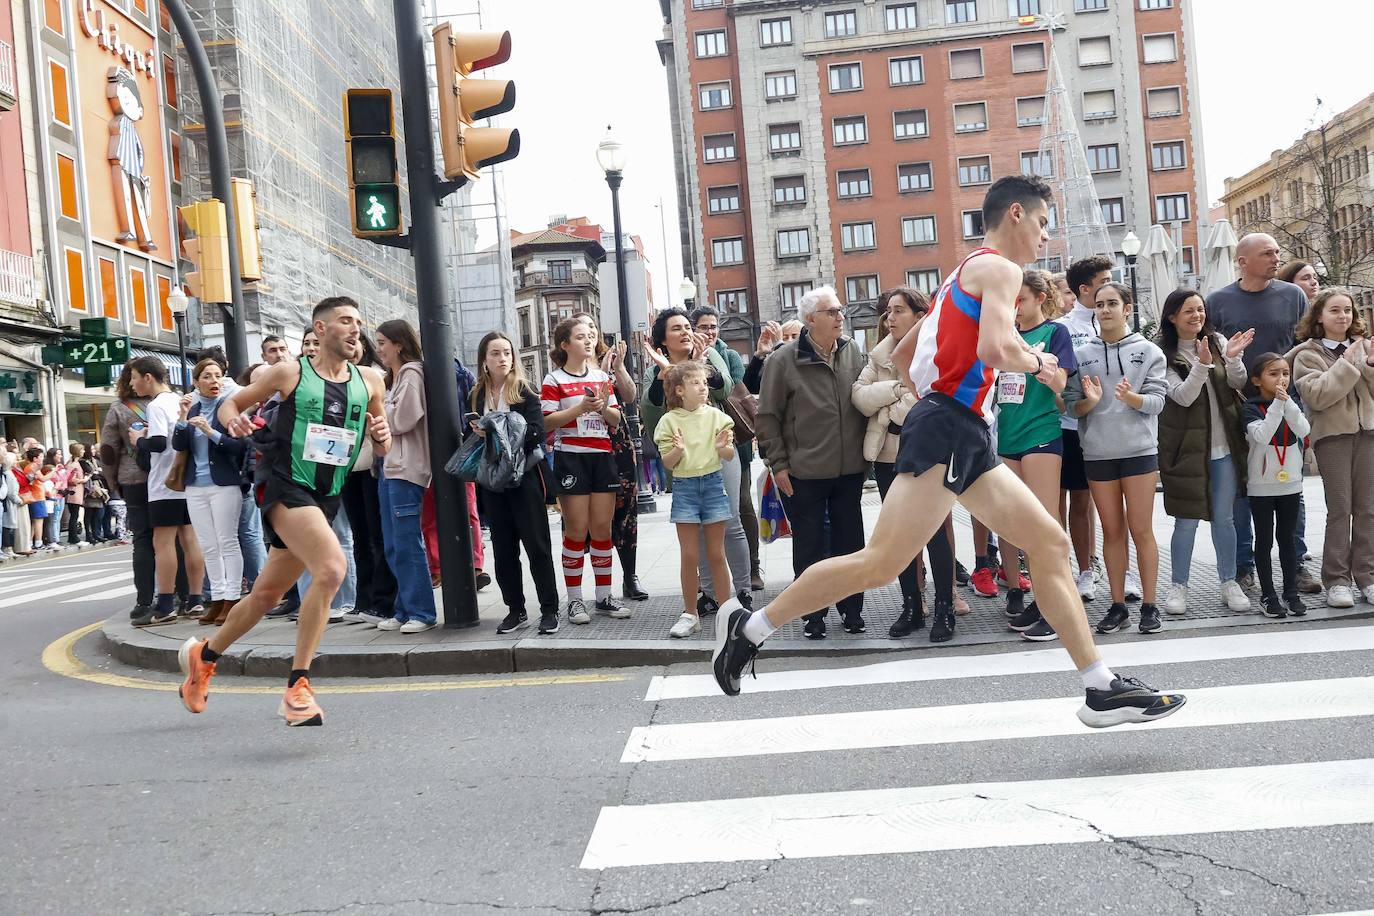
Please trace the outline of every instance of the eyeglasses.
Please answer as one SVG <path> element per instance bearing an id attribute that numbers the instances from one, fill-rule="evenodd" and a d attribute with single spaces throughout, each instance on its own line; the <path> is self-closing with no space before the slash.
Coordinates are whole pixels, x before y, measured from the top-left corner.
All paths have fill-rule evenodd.
<path id="1" fill-rule="evenodd" d="M 813 312 L 814 315 L 828 317 L 832 319 L 842 317 L 844 313 L 842 308 L 831 308 L 829 309 L 818 309 Z"/>

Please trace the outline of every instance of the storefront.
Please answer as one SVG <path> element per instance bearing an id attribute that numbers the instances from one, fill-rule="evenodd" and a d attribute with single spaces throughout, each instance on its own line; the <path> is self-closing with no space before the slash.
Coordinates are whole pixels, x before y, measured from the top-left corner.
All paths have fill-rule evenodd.
<path id="1" fill-rule="evenodd" d="M 0 363 L 0 438 L 19 441 L 26 437 L 32 437 L 44 443 L 50 438 L 51 431 L 44 409 L 45 394 L 44 389 L 48 380 L 44 371 L 34 367 Z"/>

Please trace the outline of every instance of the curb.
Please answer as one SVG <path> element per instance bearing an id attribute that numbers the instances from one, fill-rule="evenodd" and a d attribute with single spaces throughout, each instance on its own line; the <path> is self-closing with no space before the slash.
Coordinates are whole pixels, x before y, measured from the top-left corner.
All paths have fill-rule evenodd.
<path id="1" fill-rule="evenodd" d="M 69 556 L 83 555 L 89 552 L 128 546 L 117 541 L 112 543 L 105 542 L 93 544 L 89 543 L 84 546 L 72 545 L 63 545 L 61 551 L 44 551 L 29 557 L 5 557 L 0 554 L 0 570 L 12 570 Z"/>

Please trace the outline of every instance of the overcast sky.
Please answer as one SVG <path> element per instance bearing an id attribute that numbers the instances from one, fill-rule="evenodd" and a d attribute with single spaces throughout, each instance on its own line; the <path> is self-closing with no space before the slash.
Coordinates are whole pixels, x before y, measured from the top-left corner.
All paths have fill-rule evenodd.
<path id="1" fill-rule="evenodd" d="M 667 277 L 674 297 L 682 274 L 676 238 L 676 202 L 665 74 L 654 43 L 663 35 L 658 0 L 502 0 L 487 4 L 486 29 L 505 28 L 513 33 L 513 58 L 499 73 L 517 82 L 517 107 L 501 123 L 519 128 L 523 139 L 520 157 L 504 166 L 510 226 L 523 230 L 542 228 L 551 214 L 582 215 L 611 226 L 610 195 L 594 158 L 608 122 L 631 155 L 621 193 L 624 228 L 642 237 L 648 251 L 657 302 L 662 305 L 665 275 L 658 200 L 664 201 L 668 239 Z M 1207 177 L 1212 202 L 1222 194 L 1224 177 L 1241 175 L 1277 148 L 1287 146 L 1312 124 L 1319 96 L 1327 117 L 1374 91 L 1369 64 L 1370 4 L 1363 0 L 1190 0 L 1194 19 Z"/>

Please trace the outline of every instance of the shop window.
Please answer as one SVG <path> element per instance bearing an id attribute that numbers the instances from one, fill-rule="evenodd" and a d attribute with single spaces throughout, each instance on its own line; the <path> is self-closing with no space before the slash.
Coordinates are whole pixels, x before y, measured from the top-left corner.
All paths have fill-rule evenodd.
<path id="1" fill-rule="evenodd" d="M 67 248 L 65 252 L 68 295 L 68 306 L 70 310 L 82 312 L 87 311 L 86 278 L 84 272 L 84 258 L 81 252 L 75 249 Z"/>
<path id="2" fill-rule="evenodd" d="M 73 219 L 80 219 L 74 159 L 57 153 L 56 158 L 57 181 L 59 196 L 59 211 L 61 215 Z"/>
<path id="3" fill-rule="evenodd" d="M 104 317 L 118 320 L 119 312 L 116 278 L 116 267 L 113 260 L 105 258 L 98 258 L 98 268 Z"/>

